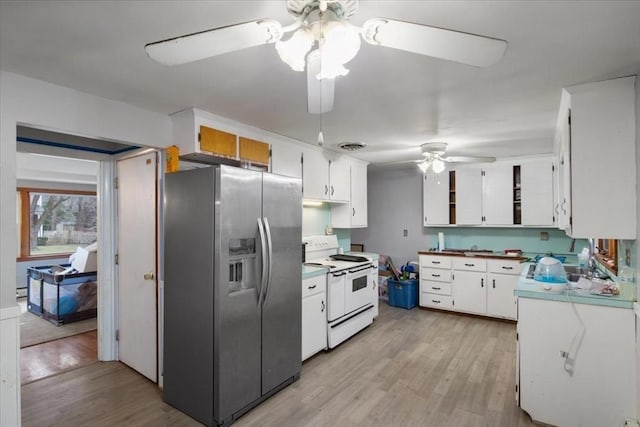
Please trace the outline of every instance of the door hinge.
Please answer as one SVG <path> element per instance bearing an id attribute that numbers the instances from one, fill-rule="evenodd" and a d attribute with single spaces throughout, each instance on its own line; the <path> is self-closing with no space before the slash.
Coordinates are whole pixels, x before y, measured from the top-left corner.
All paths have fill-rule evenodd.
<path id="1" fill-rule="evenodd" d="M 115 179 L 114 177 L 114 188 L 117 189 L 119 188 L 119 181 L 117 176 Z"/>
<path id="2" fill-rule="evenodd" d="M 119 254 L 115 254 L 115 265 L 119 265 Z"/>
<path id="3" fill-rule="evenodd" d="M 117 329 L 115 335 L 115 340 L 118 341 L 119 341 L 120 335 L 119 329 Z"/>

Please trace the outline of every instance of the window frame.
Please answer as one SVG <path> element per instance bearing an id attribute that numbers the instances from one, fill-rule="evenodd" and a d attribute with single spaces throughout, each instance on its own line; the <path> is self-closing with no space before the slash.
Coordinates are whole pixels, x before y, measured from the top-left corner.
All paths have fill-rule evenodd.
<path id="1" fill-rule="evenodd" d="M 25 187 L 17 187 L 16 191 L 20 194 L 19 201 L 20 204 L 19 209 L 20 213 L 19 226 L 19 240 L 20 244 L 19 253 L 16 259 L 17 262 L 33 260 L 42 260 L 59 258 L 71 255 L 74 252 L 65 252 L 43 255 L 31 255 L 30 250 L 30 202 L 31 200 L 30 193 L 36 193 L 58 195 L 57 194 L 79 196 L 92 196 L 97 197 L 97 191 L 71 190 L 43 188 Z"/>

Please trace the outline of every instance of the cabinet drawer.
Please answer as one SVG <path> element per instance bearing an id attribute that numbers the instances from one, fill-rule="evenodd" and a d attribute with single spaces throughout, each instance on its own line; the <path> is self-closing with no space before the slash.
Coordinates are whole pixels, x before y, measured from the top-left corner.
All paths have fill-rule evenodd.
<path id="1" fill-rule="evenodd" d="M 451 270 L 423 267 L 420 273 L 421 273 L 420 277 L 425 280 L 444 282 L 451 282 L 452 278 L 452 274 Z"/>
<path id="2" fill-rule="evenodd" d="M 452 288 L 450 283 L 446 283 L 434 281 L 426 280 L 421 280 L 421 292 L 425 292 L 430 293 L 442 295 L 451 295 L 451 290 Z"/>
<path id="3" fill-rule="evenodd" d="M 436 268 L 451 269 L 451 258 L 444 256 L 424 255 L 420 255 L 419 262 L 421 267 L 431 267 Z"/>
<path id="4" fill-rule="evenodd" d="M 508 260 L 488 260 L 487 263 L 488 271 L 492 273 L 509 274 L 516 275 L 520 275 L 525 264 L 518 261 Z"/>
<path id="5" fill-rule="evenodd" d="M 422 292 L 420 294 L 420 306 L 451 310 L 453 309 L 452 297 Z"/>
<path id="6" fill-rule="evenodd" d="M 322 292 L 326 292 L 326 275 L 317 276 L 305 279 L 302 282 L 302 299 L 303 298 Z"/>
<path id="7" fill-rule="evenodd" d="M 458 258 L 454 259 L 453 264 L 453 270 L 474 271 L 486 271 L 487 265 L 487 260 L 470 257 Z"/>

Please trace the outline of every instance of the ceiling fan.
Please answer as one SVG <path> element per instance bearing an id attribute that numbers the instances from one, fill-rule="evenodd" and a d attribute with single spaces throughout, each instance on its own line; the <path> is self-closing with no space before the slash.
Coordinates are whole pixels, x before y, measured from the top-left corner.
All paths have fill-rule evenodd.
<path id="1" fill-rule="evenodd" d="M 292 24 L 285 26 L 274 20 L 263 19 L 222 27 L 146 44 L 145 50 L 149 57 L 165 65 L 175 65 L 187 63 L 259 45 L 273 43 L 281 59 L 296 71 L 307 71 L 308 113 L 324 113 L 333 109 L 334 89 L 334 79 L 350 72 L 343 66 L 355 57 L 360 47 L 361 38 L 367 43 L 401 50 L 479 67 L 486 67 L 495 63 L 503 56 L 507 45 L 507 41 L 462 32 L 385 18 L 368 19 L 360 28 L 349 21 L 359 8 L 359 0 L 286 0 L 287 11 L 295 18 Z M 285 39 L 286 33 L 293 33 Z"/>
<path id="2" fill-rule="evenodd" d="M 421 145 L 421 150 L 424 160 L 417 160 L 418 166 L 424 174 L 430 169 L 433 173 L 441 173 L 445 168 L 445 163 L 485 162 L 486 163 L 495 161 L 496 157 L 480 156 L 450 156 L 444 157 L 446 150 L 447 144 L 443 142 L 429 142 Z"/>

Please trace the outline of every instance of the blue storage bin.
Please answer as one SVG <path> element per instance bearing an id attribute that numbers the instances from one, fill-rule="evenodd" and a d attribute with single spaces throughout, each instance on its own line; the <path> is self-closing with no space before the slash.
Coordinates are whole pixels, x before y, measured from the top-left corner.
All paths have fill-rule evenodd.
<path id="1" fill-rule="evenodd" d="M 413 279 L 398 281 L 389 279 L 387 283 L 389 300 L 388 299 L 389 306 L 399 307 L 407 309 L 412 309 L 418 305 L 418 279 Z"/>

